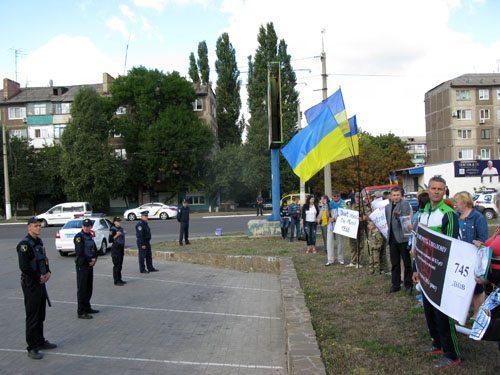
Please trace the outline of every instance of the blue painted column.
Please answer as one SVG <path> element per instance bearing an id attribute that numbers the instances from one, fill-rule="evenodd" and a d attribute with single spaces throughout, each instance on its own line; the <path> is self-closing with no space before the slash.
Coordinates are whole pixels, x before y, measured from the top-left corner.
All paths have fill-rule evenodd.
<path id="1" fill-rule="evenodd" d="M 271 160 L 272 190 L 272 214 L 266 219 L 269 221 L 280 221 L 280 181 L 279 158 L 279 148 L 271 148 Z"/>

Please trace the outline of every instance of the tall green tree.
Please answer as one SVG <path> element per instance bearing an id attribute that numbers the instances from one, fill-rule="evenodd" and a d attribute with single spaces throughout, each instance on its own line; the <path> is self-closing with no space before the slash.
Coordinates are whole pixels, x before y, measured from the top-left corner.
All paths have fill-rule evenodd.
<path id="1" fill-rule="evenodd" d="M 217 108 L 218 138 L 220 147 L 222 148 L 230 144 L 240 144 L 243 130 L 242 123 L 238 121 L 241 107 L 241 101 L 240 94 L 241 82 L 239 78 L 240 73 L 237 66 L 235 49 L 230 42 L 228 33 L 224 33 L 217 39 L 216 46 L 216 51 L 217 59 L 215 62 L 215 69 L 217 73 L 217 84 L 216 88 Z"/>
<path id="2" fill-rule="evenodd" d="M 202 84 L 207 85 L 209 85 L 209 74 L 210 72 L 208 56 L 208 50 L 207 46 L 206 41 L 203 41 L 199 43 L 198 48 L 198 71 L 199 69 Z"/>
<path id="3" fill-rule="evenodd" d="M 24 204 L 30 207 L 34 207 L 34 202 L 39 190 L 39 172 L 36 160 L 36 153 L 32 145 L 30 146 L 28 140 L 24 138 L 13 137 L 9 140 L 8 147 L 8 161 L 9 177 L 10 197 L 13 209 L 17 212 L 17 204 Z"/>
<path id="4" fill-rule="evenodd" d="M 251 117 L 249 121 L 245 150 L 248 162 L 245 170 L 244 177 L 249 187 L 256 192 L 269 189 L 271 185 L 270 164 L 270 153 L 268 147 L 267 89 L 267 69 L 270 62 L 279 62 L 281 69 L 281 79 L 282 125 L 285 144 L 293 136 L 296 130 L 297 118 L 298 94 L 295 89 L 296 77 L 291 64 L 291 58 L 287 51 L 287 45 L 283 39 L 278 42 L 278 37 L 272 23 L 268 23 L 265 27 L 261 26 L 257 37 L 258 45 L 254 57 L 248 56 L 249 70 L 247 85 L 248 93 L 248 104 Z M 287 192 L 299 189 L 299 179 L 293 173 L 287 162 L 281 156 L 280 163 L 281 191 Z"/>
<path id="5" fill-rule="evenodd" d="M 40 194 L 49 194 L 49 198 L 51 202 L 56 203 L 61 202 L 66 200 L 66 196 L 63 184 L 61 184 L 62 176 L 61 166 L 62 162 L 62 149 L 61 144 L 57 143 L 52 146 L 39 149 L 37 153 L 37 169 L 41 175 L 40 188 Z"/>
<path id="6" fill-rule="evenodd" d="M 197 96 L 192 84 L 176 72 L 166 74 L 157 70 L 148 70 L 143 67 L 132 68 L 127 76 L 120 77 L 114 81 L 111 90 L 114 107 L 126 106 L 127 113 L 113 120 L 115 131 L 121 134 L 125 145 L 127 156 L 126 166 L 127 170 L 126 195 L 131 198 L 136 197 L 141 202 L 143 189 L 152 189 L 159 184 L 169 191 L 175 192 L 200 186 L 203 179 L 204 163 L 212 151 L 215 136 L 209 128 L 203 125 L 194 112 L 192 105 Z M 174 173 L 174 164 L 179 165 Z"/>
<path id="7" fill-rule="evenodd" d="M 105 111 L 104 99 L 91 88 L 82 88 L 75 97 L 71 110 L 71 118 L 61 138 L 62 153 L 61 164 L 62 177 L 64 182 L 64 190 L 69 200 L 80 201 L 88 201 L 97 209 L 106 209 L 109 205 L 109 198 L 115 196 L 122 186 L 123 180 L 123 174 L 119 162 L 116 158 L 114 151 L 109 144 L 108 139 L 111 130 L 109 122 L 111 114 Z"/>
<path id="8" fill-rule="evenodd" d="M 189 57 L 189 67 L 188 74 L 191 79 L 193 83 L 200 83 L 200 79 L 199 75 L 198 68 L 196 61 L 195 56 L 193 52 L 192 51 Z"/>

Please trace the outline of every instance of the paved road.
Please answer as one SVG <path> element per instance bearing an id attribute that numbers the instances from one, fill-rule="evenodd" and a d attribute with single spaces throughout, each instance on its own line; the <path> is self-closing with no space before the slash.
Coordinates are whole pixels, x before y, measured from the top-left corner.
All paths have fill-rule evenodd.
<path id="1" fill-rule="evenodd" d="M 76 316 L 76 278 L 74 270 L 74 258 L 55 255 L 55 248 L 49 254 L 53 276 L 47 286 L 54 307 L 47 309 L 45 336 L 59 345 L 57 349 L 45 352 L 45 358 L 38 362 L 26 357 L 24 331 L 24 308 L 16 253 L 2 242 L 0 255 L 0 331 L 2 335 L 0 346 L 1 373 L 16 374 L 46 373 L 51 374 L 88 374 L 99 373 L 123 375 L 128 374 L 286 374 L 285 343 L 280 288 L 278 275 L 240 272 L 181 263 L 153 261 L 160 272 L 146 275 L 138 273 L 136 257 L 126 257 L 122 276 L 129 283 L 121 288 L 112 284 L 112 264 L 109 256 L 100 257 L 95 267 L 93 307 L 102 311 L 91 321 L 79 320 Z M 1 227 L 0 235 L 18 239 L 24 232 L 24 225 Z M 151 224 L 172 231 L 175 239 L 177 222 L 170 221 Z M 208 234 L 212 225 L 200 218 L 198 222 L 206 224 L 206 229 L 198 231 L 199 235 Z M 42 229 L 42 234 L 54 233 L 58 228 Z M 234 232 L 243 230 L 235 224 Z M 249 218 L 241 218 L 241 224 Z"/>
<path id="2" fill-rule="evenodd" d="M 249 220 L 258 218 L 255 216 L 209 216 L 193 215 L 190 221 L 190 238 L 200 237 L 213 236 L 215 232 L 216 228 L 222 228 L 224 234 L 247 232 L 247 225 Z M 9 250 L 14 250 L 19 241 L 26 235 L 26 225 L 22 224 L 6 224 L 0 226 L 0 237 L 2 240 L 0 246 L 0 262 Z M 152 243 L 157 243 L 177 239 L 179 231 L 179 224 L 176 219 L 166 220 L 149 220 L 153 235 Z M 61 226 L 42 228 L 41 236 L 44 242 L 49 258 L 53 258 L 58 255 L 55 248 L 55 235 Z M 122 225 L 128 233 L 127 238 L 127 246 L 135 246 L 135 228 L 136 222 L 123 221 Z"/>

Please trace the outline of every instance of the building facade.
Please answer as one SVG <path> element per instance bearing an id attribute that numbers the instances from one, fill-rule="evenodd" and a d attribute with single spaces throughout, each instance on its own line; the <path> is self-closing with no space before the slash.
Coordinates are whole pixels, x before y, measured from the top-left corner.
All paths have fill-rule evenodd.
<path id="1" fill-rule="evenodd" d="M 425 109 L 427 152 L 427 164 L 431 164 L 463 160 L 487 160 L 500 158 L 500 74 L 496 73 L 489 74 L 466 74 L 442 83 L 425 94 Z"/>
<path id="2" fill-rule="evenodd" d="M 401 136 L 400 138 L 405 142 L 408 152 L 412 156 L 412 160 L 411 160 L 415 167 L 419 167 L 424 165 L 427 157 L 426 136 Z"/>

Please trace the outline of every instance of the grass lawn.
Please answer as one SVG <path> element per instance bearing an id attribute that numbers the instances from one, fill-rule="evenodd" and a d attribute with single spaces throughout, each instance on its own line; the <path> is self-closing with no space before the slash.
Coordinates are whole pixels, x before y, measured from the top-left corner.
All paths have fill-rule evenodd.
<path id="1" fill-rule="evenodd" d="M 324 363 L 328 374 L 426 374 L 434 372 L 433 363 L 439 359 L 439 355 L 424 355 L 417 352 L 417 348 L 431 343 L 422 309 L 417 307 L 417 300 L 414 296 L 408 296 L 401 292 L 389 295 L 390 275 L 368 275 L 366 268 L 358 269 L 349 268 L 337 264 L 329 267 L 325 267 L 326 257 L 321 236 L 318 237 L 318 254 L 305 254 L 305 242 L 291 242 L 275 238 L 267 238 L 227 237 L 192 240 L 192 245 L 180 248 L 175 240 L 152 246 L 154 250 L 217 253 L 232 255 L 262 255 L 289 256 L 293 259 L 311 316 Z M 462 356 L 462 365 L 446 371 L 455 374 L 500 374 L 500 354 L 497 343 L 473 341 L 463 334 L 458 334 L 459 345 Z M 346 248 L 345 253 L 346 259 L 351 255 Z"/>

